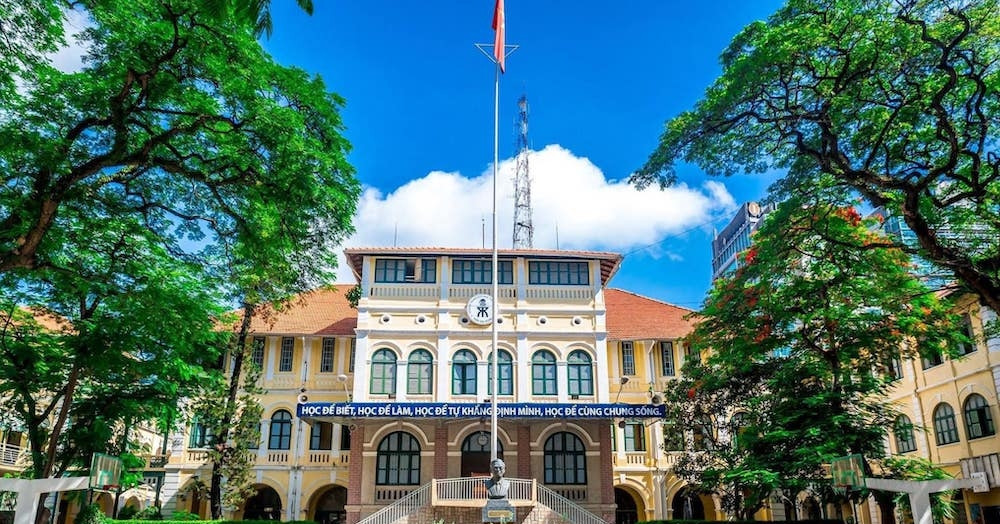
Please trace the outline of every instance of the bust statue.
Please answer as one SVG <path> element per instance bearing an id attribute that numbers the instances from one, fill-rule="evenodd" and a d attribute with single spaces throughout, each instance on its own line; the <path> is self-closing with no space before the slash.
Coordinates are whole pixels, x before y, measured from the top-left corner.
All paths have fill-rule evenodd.
<path id="1" fill-rule="evenodd" d="M 487 495 L 489 499 L 506 499 L 508 495 L 509 485 L 509 481 L 503 478 L 505 471 L 505 463 L 499 458 L 491 461 L 491 469 L 492 475 L 490 479 L 485 482 L 487 490 Z"/>

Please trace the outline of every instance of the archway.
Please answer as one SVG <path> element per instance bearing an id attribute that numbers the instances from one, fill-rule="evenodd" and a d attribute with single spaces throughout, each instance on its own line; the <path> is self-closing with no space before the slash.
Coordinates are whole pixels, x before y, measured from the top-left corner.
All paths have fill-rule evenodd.
<path id="1" fill-rule="evenodd" d="M 347 489 L 342 486 L 331 486 L 320 493 L 316 499 L 315 505 L 312 512 L 313 520 L 319 524 L 344 524 L 346 521 L 346 515 L 345 506 L 347 498 Z"/>
<path id="2" fill-rule="evenodd" d="M 672 519 L 677 520 L 705 520 L 705 513 L 703 504 L 698 494 L 689 489 L 685 488 L 678 492 L 673 498 L 671 506 L 673 511 L 672 515 Z"/>
<path id="3" fill-rule="evenodd" d="M 638 506 L 634 498 L 628 492 L 623 489 L 614 487 L 615 497 L 615 502 L 617 507 L 615 524 L 635 524 L 639 521 Z"/>
<path id="4" fill-rule="evenodd" d="M 113 514 L 114 503 L 112 495 L 108 492 L 101 491 L 95 497 L 95 503 L 99 506 L 101 513 L 110 518 Z"/>
<path id="5" fill-rule="evenodd" d="M 820 506 L 816 499 L 812 496 L 808 496 L 801 502 L 801 515 L 808 520 L 818 520 L 822 518 Z"/>
<path id="6" fill-rule="evenodd" d="M 282 510 L 281 500 L 277 492 L 272 487 L 261 485 L 257 487 L 257 492 L 246 501 L 245 508 L 243 515 L 243 520 L 281 520 Z"/>
<path id="7" fill-rule="evenodd" d="M 491 476 L 490 459 L 491 454 L 490 437 L 490 433 L 483 431 L 475 431 L 465 438 L 461 447 L 461 477 L 482 476 Z M 497 457 L 503 460 L 503 448 L 501 443 L 498 447 Z"/>

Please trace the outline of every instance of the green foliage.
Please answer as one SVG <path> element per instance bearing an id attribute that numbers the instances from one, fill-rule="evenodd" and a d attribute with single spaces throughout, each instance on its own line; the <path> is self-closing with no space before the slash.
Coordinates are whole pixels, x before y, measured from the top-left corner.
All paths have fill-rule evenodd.
<path id="1" fill-rule="evenodd" d="M 719 521 L 697 520 L 671 519 L 664 519 L 665 520 L 642 521 L 638 524 L 711 524 Z M 794 522 L 801 524 L 843 524 L 843 521 L 835 519 L 801 519 Z M 728 523 L 737 524 L 755 524 L 760 521 L 748 520 L 729 520 Z"/>
<path id="2" fill-rule="evenodd" d="M 98 504 L 88 504 L 83 506 L 78 514 L 77 514 L 75 522 L 78 524 L 105 524 L 109 521 L 102 512 Z"/>
<path id="3" fill-rule="evenodd" d="M 699 316 L 700 322 L 688 340 L 692 348 L 710 355 L 704 362 L 690 360 L 664 393 L 670 427 L 692 429 L 674 472 L 701 490 L 719 492 L 726 510 L 748 520 L 776 489 L 792 493 L 828 483 L 824 466 L 833 458 L 857 452 L 872 459 L 883 455 L 884 428 L 890 427 L 894 414 L 884 399 L 892 359 L 941 353 L 961 339 L 947 306 L 908 273 L 908 256 L 887 242 L 846 203 L 793 198 L 781 204 L 758 231 L 751 248 L 741 255 L 743 264 L 732 276 L 716 281 Z"/>
<path id="4" fill-rule="evenodd" d="M 194 519 L 182 518 L 177 518 L 177 514 L 186 517 L 194 514 L 185 511 L 175 511 L 174 518 L 158 521 L 162 524 L 197 524 L 201 523 L 222 524 L 274 524 L 274 520 L 226 520 L 222 519 L 218 520 L 200 520 L 195 514 Z M 149 520 L 116 520 L 115 524 L 149 524 Z M 294 520 L 290 521 L 284 521 L 285 524 L 318 524 L 314 521 L 308 520 Z"/>
<path id="5" fill-rule="evenodd" d="M 356 310 L 362 296 L 362 289 L 359 283 L 345 293 L 345 297 L 347 298 L 349 305 Z"/>
<path id="6" fill-rule="evenodd" d="M 175 510 L 172 515 L 171 520 L 174 521 L 186 522 L 201 521 L 201 517 L 194 513 L 182 510 Z"/>
<path id="7" fill-rule="evenodd" d="M 782 188 L 792 194 L 809 191 L 821 173 L 863 195 L 870 203 L 904 219 L 919 241 L 918 254 L 951 272 L 994 310 L 1000 310 L 1000 47 L 1000 0 L 973 0 L 957 3 L 944 0 L 790 0 L 766 21 L 751 23 L 738 34 L 721 56 L 723 72 L 694 108 L 668 121 L 655 151 L 631 180 L 639 185 L 675 183 L 677 162 L 691 162 L 714 174 L 789 170 Z"/>
<path id="8" fill-rule="evenodd" d="M 0 26 L 19 36 L 0 45 L 0 179 L 0 350 L 0 407 L 26 426 L 32 455 L 31 475 L 44 477 L 82 466 L 93 451 L 130 452 L 123 430 L 138 419 L 165 428 L 180 419 L 176 399 L 190 396 L 212 379 L 231 338 L 215 328 L 223 321 L 220 305 L 236 300 L 248 304 L 266 303 L 332 280 L 337 244 L 349 233 L 360 187 L 346 158 L 349 145 L 341 135 L 340 97 L 327 91 L 321 79 L 275 63 L 256 40 L 250 23 L 208 11 L 205 3 L 195 0 L 82 2 L 75 6 L 91 23 L 79 36 L 88 58 L 81 72 L 67 73 L 52 68 L 43 57 L 62 41 L 61 0 L 0 1 Z M 62 322 L 62 328 L 33 322 L 34 316 Z M 267 3 L 249 2 L 261 12 L 267 12 Z"/>
<path id="9" fill-rule="evenodd" d="M 917 457 L 892 456 L 882 460 L 883 467 L 890 477 L 916 481 L 927 480 L 941 480 L 954 478 L 949 474 L 926 458 Z M 954 520 L 959 507 L 962 503 L 952 500 L 957 491 L 952 490 L 930 494 L 932 519 L 936 524 L 940 524 L 946 520 Z M 892 501 L 908 515 L 910 514 L 909 496 L 904 493 L 895 493 Z"/>
<path id="10" fill-rule="evenodd" d="M 150 520 L 163 520 L 163 516 L 160 508 L 155 506 L 150 506 L 140 511 L 140 512 L 135 515 L 135 520 L 147 521 Z M 120 520 L 129 520 L 120 517 L 119 521 Z"/>
<path id="11" fill-rule="evenodd" d="M 119 510 L 115 520 L 130 520 L 137 516 L 140 512 L 139 507 L 131 506 L 124 506 Z"/>

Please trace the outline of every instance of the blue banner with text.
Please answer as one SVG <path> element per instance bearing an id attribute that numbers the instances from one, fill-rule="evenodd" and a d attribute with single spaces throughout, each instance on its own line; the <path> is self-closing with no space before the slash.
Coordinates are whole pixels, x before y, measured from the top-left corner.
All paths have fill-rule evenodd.
<path id="1" fill-rule="evenodd" d="M 492 417 L 492 404 L 404 402 L 380 402 L 346 403 L 310 402 L 298 404 L 297 415 L 301 418 L 328 417 L 368 418 L 473 418 Z M 665 405 L 572 403 L 568 404 L 548 403 L 504 403 L 497 406 L 497 418 L 561 419 L 660 418 L 665 416 Z"/>

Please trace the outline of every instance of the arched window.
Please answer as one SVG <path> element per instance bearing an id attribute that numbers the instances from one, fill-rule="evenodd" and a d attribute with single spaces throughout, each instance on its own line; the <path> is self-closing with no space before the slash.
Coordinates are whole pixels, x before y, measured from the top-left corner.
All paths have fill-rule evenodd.
<path id="1" fill-rule="evenodd" d="M 209 427 L 200 420 L 201 419 L 195 417 L 192 422 L 189 444 L 189 448 L 204 448 L 210 446 L 214 437 Z"/>
<path id="2" fill-rule="evenodd" d="M 376 485 L 418 485 L 420 480 L 420 446 L 416 439 L 408 433 L 401 431 L 388 434 L 379 444 L 377 450 Z"/>
<path id="3" fill-rule="evenodd" d="M 419 349 L 414 351 L 409 355 L 407 367 L 407 393 L 412 394 L 428 394 L 432 393 L 433 374 L 433 360 L 431 355 L 427 350 Z"/>
<path id="4" fill-rule="evenodd" d="M 286 410 L 278 410 L 271 416 L 269 435 L 268 449 L 275 450 L 290 450 L 291 424 L 292 415 Z"/>
<path id="5" fill-rule="evenodd" d="M 474 354 L 468 350 L 460 350 L 453 356 L 452 365 L 452 394 L 459 395 L 473 395 L 477 393 L 476 358 Z"/>
<path id="6" fill-rule="evenodd" d="M 934 409 L 933 416 L 937 446 L 958 442 L 959 440 L 953 409 L 948 403 L 941 403 Z"/>
<path id="7" fill-rule="evenodd" d="M 914 435 L 912 421 L 905 415 L 900 415 L 895 421 L 893 427 L 897 451 L 897 453 L 907 453 L 917 450 Z"/>
<path id="8" fill-rule="evenodd" d="M 513 395 L 513 360 L 510 353 L 501 349 L 499 353 L 498 372 L 498 395 Z M 492 352 L 488 358 L 489 363 L 488 368 L 488 392 L 492 395 L 492 379 L 493 375 L 492 358 Z"/>
<path id="9" fill-rule="evenodd" d="M 585 450 L 582 442 L 575 434 L 567 432 L 557 432 L 547 439 L 544 446 L 544 480 L 546 484 L 587 484 Z"/>
<path id="10" fill-rule="evenodd" d="M 554 355 L 548 351 L 542 350 L 535 353 L 532 358 L 532 393 L 536 395 L 557 395 L 556 382 L 556 360 Z"/>
<path id="11" fill-rule="evenodd" d="M 396 354 L 387 349 L 380 349 L 372 356 L 372 363 L 370 389 L 370 394 L 395 394 L 396 374 Z"/>
<path id="12" fill-rule="evenodd" d="M 733 414 L 729 421 L 729 435 L 734 449 L 738 449 L 742 446 L 746 446 L 747 442 L 745 436 L 750 420 L 746 412 L 738 412 Z"/>
<path id="13" fill-rule="evenodd" d="M 593 395 L 593 370 L 590 356 L 585 352 L 581 350 L 577 350 L 570 353 L 567 361 L 568 375 L 568 393 L 571 395 Z"/>
<path id="14" fill-rule="evenodd" d="M 979 438 L 995 434 L 995 429 L 989 406 L 984 398 L 978 394 L 971 394 L 965 401 L 963 410 L 967 434 L 967 438 L 972 439 Z"/>
<path id="15" fill-rule="evenodd" d="M 309 450 L 332 450 L 333 424 L 328 422 L 314 422 L 311 426 Z"/>

